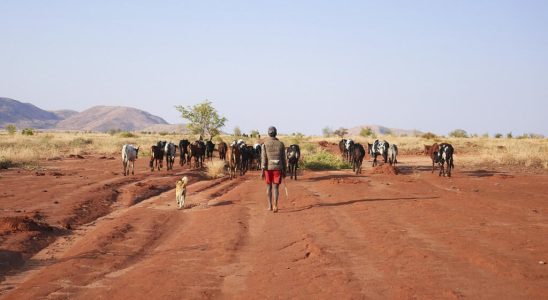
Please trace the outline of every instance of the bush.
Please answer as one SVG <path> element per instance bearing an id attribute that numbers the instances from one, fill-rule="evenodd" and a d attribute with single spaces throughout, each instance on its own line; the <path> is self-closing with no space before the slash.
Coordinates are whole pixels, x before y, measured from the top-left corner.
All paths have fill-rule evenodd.
<path id="1" fill-rule="evenodd" d="M 508 132 L 510 133 L 507 133 L 506 137 L 509 139 L 512 139 L 513 137 L 512 132 Z"/>
<path id="2" fill-rule="evenodd" d="M 342 160 L 340 157 L 326 151 L 320 150 L 321 151 L 304 156 L 301 165 L 302 169 L 319 170 L 335 170 L 346 169 L 350 168 L 350 165 Z"/>
<path id="3" fill-rule="evenodd" d="M 375 137 L 375 133 L 373 131 L 370 127 L 365 127 L 367 128 L 361 128 L 360 131 L 359 135 L 363 137 L 370 137 L 370 136 L 374 138 Z"/>
<path id="4" fill-rule="evenodd" d="M 497 139 L 502 137 L 503 135 L 501 133 L 497 133 L 493 136 L 496 138 L 497 138 Z"/>
<path id="5" fill-rule="evenodd" d="M 437 137 L 437 135 L 433 133 L 429 132 L 425 133 L 424 133 L 421 137 L 425 139 L 436 139 Z"/>
<path id="6" fill-rule="evenodd" d="M 461 129 L 456 129 L 452 131 L 449 134 L 450 137 L 461 138 L 468 138 L 468 134 L 465 130 Z"/>
<path id="7" fill-rule="evenodd" d="M 32 128 L 26 128 L 22 130 L 22 134 L 25 135 L 31 136 L 34 135 L 34 129 Z"/>
<path id="8" fill-rule="evenodd" d="M 113 135 L 114 135 L 121 132 L 121 129 L 111 129 L 107 131 L 108 134 Z"/>
<path id="9" fill-rule="evenodd" d="M 15 167 L 18 165 L 11 160 L 7 158 L 1 157 L 0 160 L 0 169 L 7 169 L 11 167 Z"/>
<path id="10" fill-rule="evenodd" d="M 136 136 L 136 135 L 130 132 L 126 131 L 125 132 L 121 132 L 120 135 L 121 137 L 126 138 L 135 138 Z"/>
<path id="11" fill-rule="evenodd" d="M 88 139 L 80 137 L 74 139 L 71 141 L 70 141 L 69 145 L 73 147 L 78 147 L 93 144 L 93 140 L 89 138 Z"/>
<path id="12" fill-rule="evenodd" d="M 206 173 L 209 178 L 214 179 L 219 178 L 224 176 L 224 174 L 225 162 L 221 160 L 217 161 L 209 162 L 206 163 L 207 169 Z"/>
<path id="13" fill-rule="evenodd" d="M 5 128 L 8 133 L 8 134 L 13 135 L 16 133 L 17 129 L 15 125 L 11 124 L 10 124 L 5 127 Z"/>

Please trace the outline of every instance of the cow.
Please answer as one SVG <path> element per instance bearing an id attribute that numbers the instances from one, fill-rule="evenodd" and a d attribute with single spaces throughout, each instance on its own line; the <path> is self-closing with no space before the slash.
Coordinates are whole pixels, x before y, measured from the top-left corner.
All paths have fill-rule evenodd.
<path id="1" fill-rule="evenodd" d="M 377 160 L 377 156 L 380 155 L 383 157 L 385 164 L 387 161 L 389 143 L 384 140 L 383 141 L 375 140 L 373 144 L 368 144 L 369 152 L 373 160 L 373 162 L 372 166 L 374 167 L 378 164 Z"/>
<path id="2" fill-rule="evenodd" d="M 437 143 L 434 143 L 434 144 L 430 146 L 427 148 L 425 144 L 425 151 L 429 151 L 427 153 L 430 157 L 432 161 L 432 172 L 430 173 L 434 173 L 435 169 L 435 164 L 437 161 L 437 157 L 440 147 Z"/>
<path id="3" fill-rule="evenodd" d="M 255 157 L 255 151 L 253 146 L 248 145 L 246 148 L 247 158 L 247 166 L 248 170 L 252 170 L 253 168 L 253 164 Z"/>
<path id="4" fill-rule="evenodd" d="M 228 146 L 225 142 L 220 142 L 218 145 L 219 158 L 222 160 L 226 160 L 226 157 Z"/>
<path id="5" fill-rule="evenodd" d="M 294 179 L 297 180 L 297 174 L 298 164 L 300 156 L 300 148 L 297 144 L 292 144 L 287 148 L 286 153 L 289 175 L 290 175 L 290 179 Z"/>
<path id="6" fill-rule="evenodd" d="M 354 141 L 350 139 L 347 139 L 345 143 L 345 151 L 347 154 L 347 160 L 350 164 L 353 160 L 353 156 L 354 152 L 353 151 L 354 145 Z"/>
<path id="7" fill-rule="evenodd" d="M 345 159 L 346 157 L 346 149 L 345 147 L 346 143 L 346 139 L 341 139 L 341 141 L 339 141 L 339 148 L 342 158 Z"/>
<path id="8" fill-rule="evenodd" d="M 205 144 L 201 141 L 197 140 L 190 145 L 189 158 L 190 163 L 190 167 L 192 167 L 192 158 L 194 158 L 194 168 L 199 168 L 203 166 L 204 157 L 205 151 Z"/>
<path id="9" fill-rule="evenodd" d="M 179 141 L 180 161 L 180 166 L 182 166 L 187 163 L 189 162 L 189 151 L 188 147 L 190 144 L 190 142 L 186 139 L 184 139 Z"/>
<path id="10" fill-rule="evenodd" d="M 240 140 L 237 145 L 239 149 L 240 155 L 240 160 L 239 164 L 240 176 L 245 175 L 245 174 L 249 168 L 249 158 L 252 154 L 253 153 L 249 153 L 247 146 L 243 140 Z"/>
<path id="11" fill-rule="evenodd" d="M 352 158 L 353 158 L 352 163 L 353 170 L 356 174 L 356 175 L 361 173 L 361 169 L 364 157 L 365 157 L 366 151 L 364 147 L 359 143 L 355 143 L 353 147 L 353 151 Z"/>
<path id="12" fill-rule="evenodd" d="M 240 163 L 240 148 L 234 142 L 227 150 L 227 158 L 226 165 L 228 168 L 229 174 L 229 178 L 231 179 L 236 178 L 236 171 Z"/>
<path id="13" fill-rule="evenodd" d="M 173 165 L 175 161 L 177 147 L 178 146 L 171 142 L 168 143 L 167 142 L 164 148 L 164 151 L 166 159 L 167 170 L 171 170 L 173 169 Z"/>
<path id="14" fill-rule="evenodd" d="M 213 158 L 213 154 L 215 145 L 211 140 L 208 140 L 205 145 L 205 154 L 206 158 L 210 160 L 210 162 Z"/>
<path id="15" fill-rule="evenodd" d="M 256 162 L 256 169 L 259 170 L 261 169 L 261 153 L 262 149 L 261 144 L 257 143 L 255 145 L 254 143 L 253 150 L 254 159 Z"/>
<path id="16" fill-rule="evenodd" d="M 134 165 L 135 161 L 138 157 L 138 155 L 139 147 L 135 147 L 134 145 L 129 144 L 125 144 L 122 148 L 122 152 L 123 172 L 124 176 L 125 176 L 129 175 L 130 163 L 131 165 L 131 172 L 133 176 L 134 174 Z"/>
<path id="17" fill-rule="evenodd" d="M 391 144 L 388 150 L 388 160 L 390 165 L 395 165 L 397 162 L 398 148 L 396 144 Z"/>
<path id="18" fill-rule="evenodd" d="M 444 176 L 451 177 L 451 171 L 454 167 L 453 161 L 453 157 L 454 149 L 452 145 L 447 143 L 444 143 L 440 144 L 439 149 L 436 156 L 436 161 L 439 165 L 440 167 L 439 176 Z M 446 165 L 447 167 L 444 166 Z"/>
<path id="19" fill-rule="evenodd" d="M 151 146 L 151 156 L 149 164 L 151 171 L 154 171 L 155 166 L 159 171 L 163 166 L 163 160 L 166 142 L 167 141 L 158 141 L 156 145 Z"/>

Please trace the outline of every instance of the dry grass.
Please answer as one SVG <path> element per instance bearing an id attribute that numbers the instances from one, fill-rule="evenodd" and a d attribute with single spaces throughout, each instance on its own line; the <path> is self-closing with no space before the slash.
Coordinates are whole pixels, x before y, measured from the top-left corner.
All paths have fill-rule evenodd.
<path id="1" fill-rule="evenodd" d="M 206 173 L 209 178 L 214 179 L 223 177 L 226 174 L 224 173 L 225 167 L 225 162 L 220 160 L 216 160 L 218 161 L 207 162 L 206 165 L 207 169 Z"/>
<path id="2" fill-rule="evenodd" d="M 182 135 L 137 134 L 129 135 L 98 133 L 37 132 L 34 136 L 12 135 L 0 131 L 0 166 L 6 167 L 15 166 L 36 165 L 39 161 L 72 155 L 119 155 L 123 144 L 134 144 L 141 147 L 140 155 L 146 156 L 150 154 L 150 146 L 161 140 L 171 141 L 177 143 L 181 139 L 195 140 L 195 137 Z M 397 137 L 388 135 L 377 137 L 398 145 L 400 154 L 422 154 L 424 145 L 430 145 L 435 142 L 450 142 L 455 148 L 456 159 L 464 163 L 472 165 L 487 165 L 514 166 L 535 169 L 548 169 L 548 139 L 510 139 L 480 138 L 446 138 L 426 139 L 419 137 Z M 281 140 L 287 145 L 295 143 L 301 145 L 303 160 L 308 156 L 315 156 L 321 161 L 323 155 L 317 154 L 319 150 L 318 142 L 323 140 L 333 143 L 338 143 L 341 138 L 335 137 L 328 138 L 309 136 L 280 136 Z M 362 144 L 372 143 L 374 139 L 357 136 L 351 138 Z M 246 142 L 251 145 L 261 140 L 247 137 Z M 222 136 L 221 139 L 228 143 L 233 140 L 234 136 Z M 212 166 L 212 169 L 219 169 L 219 166 Z"/>

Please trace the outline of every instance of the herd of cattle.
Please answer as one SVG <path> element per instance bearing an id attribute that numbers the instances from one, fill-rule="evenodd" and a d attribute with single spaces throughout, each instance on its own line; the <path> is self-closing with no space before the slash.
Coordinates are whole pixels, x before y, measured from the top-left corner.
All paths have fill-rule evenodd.
<path id="1" fill-rule="evenodd" d="M 171 142 L 163 141 L 158 142 L 150 148 L 150 159 L 149 166 L 151 171 L 162 169 L 165 156 L 167 170 L 172 170 L 174 165 L 177 151 L 179 149 L 180 166 L 187 165 L 191 168 L 201 168 L 205 160 L 212 160 L 214 151 L 216 146 L 221 160 L 225 161 L 225 165 L 229 172 L 230 179 L 235 178 L 238 170 L 241 177 L 249 170 L 261 170 L 261 160 L 262 144 L 247 145 L 243 139 L 235 140 L 229 145 L 223 141 L 216 145 L 212 141 L 206 141 L 198 140 L 191 143 L 188 139 L 182 139 L 178 145 Z M 451 176 L 451 171 L 454 167 L 453 160 L 454 149 L 452 145 L 447 143 L 435 144 L 429 146 L 425 145 L 425 153 L 432 158 L 432 172 L 434 172 L 436 163 L 440 166 L 439 176 Z M 351 164 L 354 172 L 360 174 L 363 161 L 366 154 L 365 146 L 350 139 L 342 139 L 339 143 L 339 149 L 344 160 Z M 367 150 L 373 161 L 373 167 L 378 164 L 377 158 L 380 154 L 386 164 L 394 165 L 397 163 L 398 147 L 394 144 L 390 144 L 384 140 L 375 140 L 373 144 L 367 144 Z M 286 148 L 287 168 L 291 179 L 297 179 L 297 170 L 301 153 L 298 145 L 293 144 Z M 138 155 L 139 147 L 127 144 L 122 147 L 122 155 L 124 175 L 129 175 L 129 170 L 134 175 L 134 162 Z"/>
<path id="2" fill-rule="evenodd" d="M 436 163 L 440 166 L 439 176 L 451 176 L 451 171 L 454 167 L 453 160 L 453 156 L 454 150 L 452 144 L 444 143 L 438 144 L 436 143 L 430 146 L 425 144 L 425 154 L 429 155 L 432 160 L 432 173 L 434 172 Z M 343 158 L 352 165 L 353 171 L 357 174 L 361 174 L 361 168 L 366 152 L 365 146 L 350 139 L 342 139 L 339 143 L 339 149 Z M 378 163 L 377 158 L 379 155 L 383 157 L 384 162 L 394 166 L 397 162 L 398 148 L 396 144 L 390 144 L 384 140 L 375 140 L 373 144 L 367 144 L 367 148 L 372 160 L 372 166 L 375 167 Z"/>
<path id="3" fill-rule="evenodd" d="M 223 141 L 216 145 L 211 141 L 205 141 L 198 140 L 191 143 L 188 139 L 182 139 L 178 145 L 171 142 L 163 141 L 158 141 L 156 145 L 151 146 L 150 151 L 150 159 L 149 166 L 151 171 L 163 169 L 163 162 L 165 156 L 167 170 L 172 170 L 176 157 L 177 149 L 179 149 L 179 163 L 181 167 L 187 165 L 191 168 L 201 168 L 206 160 L 212 160 L 214 151 L 216 146 L 219 154 L 219 158 L 224 161 L 230 175 L 231 179 L 236 177 L 236 172 L 239 171 L 240 176 L 244 175 L 248 170 L 261 170 L 260 160 L 261 161 L 262 144 L 257 143 L 252 146 L 247 144 L 242 139 L 234 141 L 229 145 Z M 132 174 L 134 174 L 134 162 L 138 155 L 139 147 L 129 144 L 125 144 L 122 149 L 123 175 L 129 175 L 130 169 Z M 287 148 L 286 155 L 288 164 L 287 167 L 291 179 L 297 179 L 297 175 L 298 163 L 300 155 L 300 149 L 298 145 L 294 144 Z"/>

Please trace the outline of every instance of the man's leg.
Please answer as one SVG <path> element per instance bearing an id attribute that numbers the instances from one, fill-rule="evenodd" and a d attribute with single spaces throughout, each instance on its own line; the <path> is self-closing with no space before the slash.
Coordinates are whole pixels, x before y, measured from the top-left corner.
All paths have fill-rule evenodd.
<path id="1" fill-rule="evenodd" d="M 272 184 L 267 184 L 267 194 L 268 206 L 268 210 L 272 211 Z"/>
<path id="2" fill-rule="evenodd" d="M 279 211 L 278 210 L 278 205 L 279 189 L 279 184 L 274 184 L 274 198 L 275 200 L 273 210 L 275 212 Z"/>

